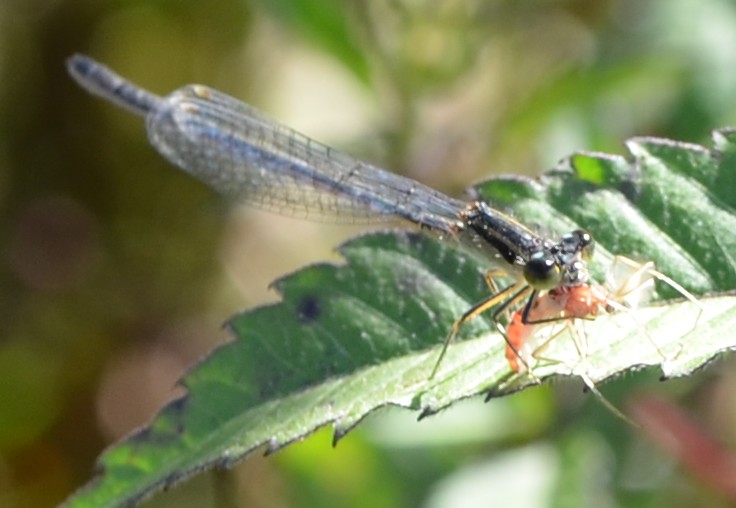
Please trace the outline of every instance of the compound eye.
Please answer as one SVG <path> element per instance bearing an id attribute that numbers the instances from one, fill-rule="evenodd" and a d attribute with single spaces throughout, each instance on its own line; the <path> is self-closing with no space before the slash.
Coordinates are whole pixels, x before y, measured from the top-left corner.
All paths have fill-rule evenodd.
<path id="1" fill-rule="evenodd" d="M 538 290 L 545 290 L 557 287 L 561 282 L 561 270 L 554 257 L 550 252 L 545 251 L 534 252 L 524 267 L 524 277 L 529 285 Z"/>
<path id="2" fill-rule="evenodd" d="M 582 258 L 586 260 L 592 259 L 595 249 L 595 242 L 591 234 L 584 230 L 580 229 L 575 231 L 574 234 L 578 239 L 578 243 Z"/>

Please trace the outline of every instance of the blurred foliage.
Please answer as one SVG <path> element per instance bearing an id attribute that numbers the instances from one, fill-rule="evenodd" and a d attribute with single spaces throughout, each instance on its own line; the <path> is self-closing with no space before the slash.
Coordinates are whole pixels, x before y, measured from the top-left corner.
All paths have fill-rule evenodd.
<path id="1" fill-rule="evenodd" d="M 87 53 L 158 93 L 192 82 L 203 82 L 254 103 L 319 139 L 454 194 L 481 177 L 497 172 L 536 174 L 576 149 L 620 152 L 625 137 L 649 134 L 702 143 L 711 128 L 736 123 L 735 5 L 727 0 L 585 1 L 378 0 L 346 2 L 323 0 L 296 1 L 6 0 L 0 7 L 0 331 L 0 506 L 53 506 L 90 477 L 94 459 L 104 446 L 149 419 L 164 401 L 174 396 L 173 382 L 201 355 L 226 338 L 217 328 L 233 312 L 263 301 L 266 282 L 308 260 L 321 234 L 301 236 L 294 224 L 264 217 L 226 222 L 222 203 L 199 184 L 169 168 L 147 145 L 139 120 L 83 94 L 65 74 L 64 59 L 73 52 Z M 242 506 L 444 506 L 470 502 L 478 488 L 523 501 L 567 506 L 602 504 L 665 506 L 727 505 L 705 482 L 582 395 L 577 386 L 540 389 L 482 406 L 478 400 L 468 406 L 481 414 L 448 424 L 440 416 L 417 424 L 409 416 L 397 420 L 390 442 L 379 418 L 332 449 L 325 433 L 267 459 L 252 458 L 228 473 L 208 475 L 156 498 L 155 506 L 225 506 L 224 498 Z M 606 392 L 617 404 L 643 385 L 664 393 L 698 416 L 722 444 L 734 444 L 734 377 L 722 364 L 692 379 L 658 385 L 647 373 L 608 385 Z M 224 278 L 220 258 L 242 263 L 227 269 L 246 278 Z M 237 227 L 239 253 L 225 252 L 235 243 L 222 238 Z M 417 440 L 417 431 L 445 424 L 444 430 Z M 488 421 L 483 431 L 466 427 Z"/>

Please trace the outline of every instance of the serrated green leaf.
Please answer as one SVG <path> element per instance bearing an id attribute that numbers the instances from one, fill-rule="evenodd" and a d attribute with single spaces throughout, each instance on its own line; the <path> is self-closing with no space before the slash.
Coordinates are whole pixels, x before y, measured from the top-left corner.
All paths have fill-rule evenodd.
<path id="1" fill-rule="evenodd" d="M 67 502 L 70 507 L 130 506 L 142 497 L 210 466 L 229 466 L 254 449 L 277 450 L 327 424 L 334 425 L 336 441 L 372 411 L 388 405 L 403 406 L 426 416 L 460 399 L 486 393 L 502 396 L 556 375 L 583 376 L 596 383 L 631 369 L 659 365 L 664 376 L 684 376 L 736 345 L 736 297 L 726 295 L 702 299 L 703 313 L 691 302 L 671 302 L 575 324 L 554 340 L 533 376 L 512 373 L 504 357 L 504 343 L 488 319 L 478 318 L 462 329 L 464 340 L 451 347 L 435 379 L 428 380 L 441 344 L 453 320 L 487 293 L 482 277 L 488 262 L 454 244 L 412 232 L 383 232 L 357 238 L 340 247 L 345 265 L 321 264 L 304 269 L 275 283 L 284 301 L 237 315 L 228 323 L 236 340 L 215 350 L 182 380 L 188 394 L 164 408 L 151 425 L 103 453 L 99 478 Z M 716 150 L 657 139 L 633 139 L 628 144 L 634 159 L 598 154 L 577 154 L 537 181 L 517 177 L 493 179 L 475 190 L 491 202 L 511 205 L 511 212 L 522 221 L 554 233 L 581 226 L 593 231 L 600 245 L 594 272 L 601 274 L 614 253 L 657 262 L 658 268 L 697 294 L 736 288 L 736 265 L 733 261 L 736 225 L 732 208 L 736 188 L 722 189 L 736 171 L 732 131 L 715 132 Z M 584 356 L 575 348 L 571 330 L 584 339 Z M 660 293 L 669 297 L 673 292 L 662 286 Z"/>

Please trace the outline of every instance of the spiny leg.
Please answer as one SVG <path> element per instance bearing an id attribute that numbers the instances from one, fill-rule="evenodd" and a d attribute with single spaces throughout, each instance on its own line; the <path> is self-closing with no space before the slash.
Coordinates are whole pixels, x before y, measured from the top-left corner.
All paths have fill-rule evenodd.
<path id="1" fill-rule="evenodd" d="M 640 427 L 637 423 L 632 420 L 610 401 L 606 398 L 598 388 L 595 382 L 590 377 L 586 367 L 580 372 L 576 367 L 572 372 L 579 376 L 584 382 L 586 386 L 610 412 L 635 427 Z M 588 337 L 583 326 L 581 333 L 575 326 L 578 320 L 573 318 L 569 323 L 574 344 L 579 356 L 579 363 L 589 367 L 587 352 L 588 344 Z M 579 333 L 583 336 L 581 341 L 585 346 L 585 352 L 583 352 L 576 337 Z"/>
<path id="2" fill-rule="evenodd" d="M 563 334 L 566 329 L 570 329 L 572 334 L 572 327 L 571 327 L 575 320 L 567 322 L 562 328 L 550 329 L 547 337 L 533 349 L 530 355 L 536 362 L 562 363 L 571 368 L 567 363 L 560 359 L 549 356 L 543 356 L 548 347 Z M 581 350 L 575 338 L 572 339 L 577 353 L 581 355 Z M 530 366 L 527 373 L 532 374 Z"/>
<path id="3" fill-rule="evenodd" d="M 566 310 L 567 300 L 559 301 L 550 293 L 540 296 L 538 290 L 533 290 L 528 300 L 520 312 L 520 322 L 522 327 L 533 327 L 526 340 L 533 335 L 538 324 L 545 324 L 563 321 L 569 321 L 564 326 L 569 328 L 571 322 L 575 317 Z M 554 332 L 550 330 L 549 336 L 531 352 L 531 358 L 535 360 L 546 360 L 540 355 L 549 345 L 556 338 L 564 331 L 564 327 Z M 532 366 L 516 347 L 514 341 L 504 334 L 510 349 L 526 368 L 527 374 L 532 378 L 539 381 L 535 375 Z M 536 311 L 536 315 L 543 316 L 549 311 L 553 314 L 549 317 L 532 317 L 532 311 Z M 580 355 L 582 350 L 578 342 L 573 338 L 574 346 Z M 549 302 L 554 302 L 553 308 L 549 308 Z M 542 309 L 537 308 L 536 304 L 542 304 Z M 559 361 L 550 358 L 550 361 Z"/>
<path id="4" fill-rule="evenodd" d="M 624 421 L 634 426 L 639 426 L 634 422 L 602 394 L 595 383 L 591 378 L 585 368 L 581 371 L 562 360 L 544 355 L 545 350 L 567 329 L 569 329 L 573 343 L 579 358 L 579 364 L 587 365 L 587 335 L 584 329 L 581 331 L 577 328 L 578 318 L 568 317 L 568 321 L 562 329 L 550 334 L 539 346 L 535 348 L 531 355 L 535 360 L 540 361 L 565 364 L 575 374 L 581 378 L 586 386 L 610 412 Z M 532 376 L 532 371 L 527 372 Z M 586 345 L 581 347 L 581 343 Z M 581 339 L 580 334 L 584 335 Z"/>
<path id="5" fill-rule="evenodd" d="M 500 291 L 498 286 L 493 278 L 500 277 L 504 277 L 508 276 L 507 272 L 502 269 L 498 268 L 493 268 L 488 270 L 484 274 L 484 279 L 489 289 L 491 294 L 496 294 Z M 507 312 L 505 316 L 506 320 L 510 319 L 510 314 L 509 316 Z M 494 319 L 495 323 L 497 321 Z"/>
<path id="6" fill-rule="evenodd" d="M 492 313 L 492 318 L 498 330 L 503 337 L 507 345 L 521 362 L 530 374 L 531 368 L 523 357 L 514 343 L 509 338 L 506 331 L 499 321 L 498 316 L 502 313 L 507 311 L 520 300 L 526 297 L 531 290 L 531 293 L 524 307 L 524 311 L 522 314 L 522 324 L 524 324 L 524 315 L 528 314 L 533 305 L 536 300 L 537 290 L 532 290 L 529 285 L 525 285 Z"/>
<path id="7" fill-rule="evenodd" d="M 501 269 L 497 268 L 493 268 L 488 270 L 484 274 L 484 279 L 492 294 L 495 294 L 499 292 L 499 289 L 493 277 L 502 277 L 507 276 L 507 272 Z"/>
<path id="8" fill-rule="evenodd" d="M 514 329 L 518 336 L 524 338 L 522 345 L 529 344 L 533 339 L 536 344 L 530 355 L 533 360 L 547 360 L 552 362 L 561 363 L 558 359 L 542 357 L 542 354 L 554 340 L 558 338 L 565 330 L 570 330 L 571 338 L 579 359 L 584 359 L 587 355 L 587 338 L 583 324 L 582 335 L 576 324 L 584 319 L 593 319 L 598 313 L 601 308 L 601 297 L 604 293 L 593 292 L 589 286 L 576 286 L 568 291 L 545 294 L 537 297 L 535 303 L 526 314 L 528 324 L 523 324 L 523 311 L 519 319 L 520 327 Z M 547 324 L 564 321 L 565 323 L 556 327 L 539 327 L 534 323 L 542 323 Z M 546 338 L 541 342 L 534 340 L 535 335 L 543 332 L 547 333 Z"/>
<path id="9" fill-rule="evenodd" d="M 636 317 L 632 311 L 638 302 L 632 302 L 632 295 L 635 296 L 639 292 L 643 291 L 650 282 L 655 279 L 671 287 L 699 309 L 692 328 L 696 326 L 704 310 L 699 301 L 681 285 L 666 275 L 656 269 L 653 262 L 640 263 L 627 257 L 618 255 L 613 260 L 612 269 L 619 264 L 634 270 L 631 274 L 627 276 L 624 283 L 619 285 L 610 302 L 611 307 L 616 310 L 627 312 L 636 323 L 641 331 L 660 357 L 666 361 L 668 357 L 664 353 L 651 335 L 646 331 L 645 327 Z"/>
<path id="10" fill-rule="evenodd" d="M 696 326 L 705 309 L 695 296 L 674 280 L 665 274 L 657 270 L 653 262 L 640 263 L 625 256 L 617 255 L 614 260 L 614 264 L 619 262 L 635 270 L 634 274 L 630 275 L 629 279 L 640 276 L 639 274 L 644 273 L 671 287 L 695 306 L 698 310 L 697 316 L 693 324 L 693 328 Z M 647 281 L 643 281 L 636 287 L 626 292 L 627 294 L 635 292 L 639 287 L 644 285 Z"/>
<path id="11" fill-rule="evenodd" d="M 433 379 L 437 372 L 450 344 L 454 339 L 463 325 L 480 314 L 496 306 L 502 301 L 501 310 L 508 308 L 509 302 L 517 299 L 520 292 L 528 290 L 525 282 L 520 282 L 511 285 L 499 292 L 490 296 L 476 304 L 468 310 L 457 320 L 453 324 L 431 373 L 429 379 Z M 498 311 L 493 314 L 494 321 L 498 315 Z"/>

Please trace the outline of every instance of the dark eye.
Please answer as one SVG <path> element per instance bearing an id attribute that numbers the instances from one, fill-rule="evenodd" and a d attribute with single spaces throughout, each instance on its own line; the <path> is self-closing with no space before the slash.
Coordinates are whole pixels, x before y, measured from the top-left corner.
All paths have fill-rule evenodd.
<path id="1" fill-rule="evenodd" d="M 578 239 L 578 243 L 582 258 L 586 260 L 590 260 L 593 256 L 595 248 L 595 242 L 591 234 L 586 231 L 581 229 L 574 232 Z"/>
<path id="2" fill-rule="evenodd" d="M 560 284 L 561 280 L 561 270 L 554 257 L 549 251 L 540 251 L 533 253 L 524 268 L 524 276 L 528 284 L 534 288 L 540 290 L 552 289 Z"/>

